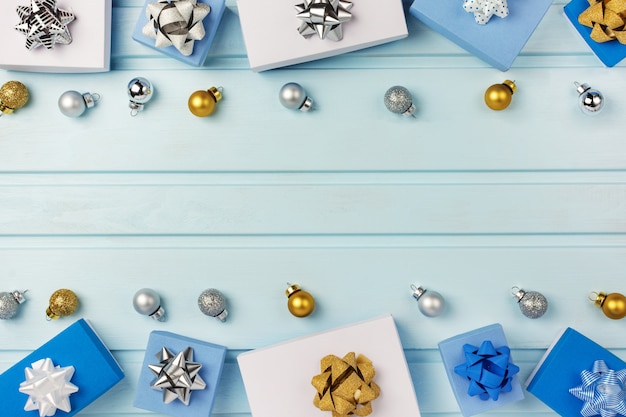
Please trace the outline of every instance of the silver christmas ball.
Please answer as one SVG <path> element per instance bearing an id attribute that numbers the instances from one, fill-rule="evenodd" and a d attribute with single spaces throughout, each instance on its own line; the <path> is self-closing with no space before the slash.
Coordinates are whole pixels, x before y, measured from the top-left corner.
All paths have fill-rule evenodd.
<path id="1" fill-rule="evenodd" d="M 577 82 L 575 82 L 576 89 L 579 94 L 579 107 L 583 113 L 590 115 L 594 115 L 599 113 L 603 109 L 605 102 L 603 95 L 598 91 L 590 87 L 586 84 L 580 84 Z"/>
<path id="2" fill-rule="evenodd" d="M 4 320 L 9 319 L 15 316 L 18 310 L 19 305 L 26 301 L 23 294 L 18 291 L 14 291 L 10 293 L 8 292 L 0 292 L 0 319 Z"/>
<path id="3" fill-rule="evenodd" d="M 384 103 L 386 107 L 390 112 L 407 116 L 412 116 L 415 111 L 415 107 L 413 103 L 413 99 L 411 94 L 405 87 L 399 86 L 393 86 L 387 90 L 384 96 Z"/>
<path id="4" fill-rule="evenodd" d="M 142 288 L 135 293 L 133 300 L 133 308 L 140 314 L 149 316 L 158 321 L 165 321 L 165 312 L 161 305 L 161 298 L 154 290 L 147 288 Z"/>
<path id="5" fill-rule="evenodd" d="M 141 77 L 135 77 L 129 83 L 127 89 L 128 96 L 130 100 L 129 103 L 129 108 L 131 108 L 131 115 L 135 116 L 138 112 L 143 110 L 145 103 L 149 102 L 153 95 L 153 87 L 148 79 Z"/>
<path id="6" fill-rule="evenodd" d="M 208 316 L 217 318 L 223 322 L 228 315 L 226 308 L 226 300 L 224 296 L 220 291 L 211 288 L 203 291 L 198 298 L 198 306 L 201 312 Z"/>
<path id="7" fill-rule="evenodd" d="M 548 301 L 541 293 L 534 291 L 527 291 L 514 287 L 514 296 L 517 301 L 522 314 L 527 317 L 533 319 L 539 318 L 545 314 L 548 308 Z"/>
<path id="8" fill-rule="evenodd" d="M 99 94 L 86 93 L 82 94 L 74 90 L 70 90 L 63 93 L 58 100 L 58 106 L 60 110 L 65 116 L 72 117 L 79 117 L 84 113 L 86 109 L 93 107 L 99 99 Z"/>
<path id="9" fill-rule="evenodd" d="M 296 83 L 291 82 L 284 85 L 279 92 L 279 100 L 283 106 L 289 109 L 298 109 L 302 111 L 308 111 L 313 107 L 313 102 L 311 98 L 307 96 L 306 92 L 302 86 Z"/>
<path id="10" fill-rule="evenodd" d="M 435 291 L 427 290 L 421 287 L 416 287 L 412 285 L 413 292 L 413 296 L 417 301 L 420 312 L 428 317 L 435 317 L 440 315 L 444 312 L 446 307 L 444 299 L 441 294 Z"/>

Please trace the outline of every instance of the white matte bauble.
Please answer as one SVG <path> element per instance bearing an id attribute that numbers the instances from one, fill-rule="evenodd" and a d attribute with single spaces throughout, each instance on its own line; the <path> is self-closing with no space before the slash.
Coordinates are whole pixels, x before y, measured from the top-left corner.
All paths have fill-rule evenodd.
<path id="1" fill-rule="evenodd" d="M 446 307 L 444 299 L 440 293 L 411 285 L 411 289 L 413 290 L 413 296 L 417 301 L 420 312 L 428 317 L 436 317 L 440 315 L 444 312 Z"/>
<path id="2" fill-rule="evenodd" d="M 80 117 L 87 109 L 92 108 L 95 104 L 100 99 L 100 95 L 96 93 L 95 94 L 87 93 L 82 94 L 77 91 L 70 90 L 63 93 L 58 100 L 58 106 L 60 110 L 65 116 L 72 117 Z"/>
<path id="3" fill-rule="evenodd" d="M 283 106 L 289 109 L 294 109 L 304 111 L 308 111 L 313 107 L 313 102 L 311 98 L 307 96 L 307 93 L 301 85 L 296 83 L 291 82 L 284 85 L 279 92 L 279 100 Z"/>
<path id="4" fill-rule="evenodd" d="M 155 291 L 149 288 L 142 288 L 135 293 L 133 300 L 133 308 L 140 314 L 148 316 L 158 321 L 166 321 L 165 311 L 161 305 L 161 298 Z"/>

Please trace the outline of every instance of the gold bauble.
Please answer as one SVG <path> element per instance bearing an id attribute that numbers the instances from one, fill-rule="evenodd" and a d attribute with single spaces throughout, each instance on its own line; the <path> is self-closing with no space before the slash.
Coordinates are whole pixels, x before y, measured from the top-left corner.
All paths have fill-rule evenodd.
<path id="1" fill-rule="evenodd" d="M 613 293 L 607 294 L 599 292 L 595 301 L 595 305 L 601 308 L 603 312 L 608 318 L 616 320 L 626 317 L 626 297 L 619 293 Z"/>
<path id="2" fill-rule="evenodd" d="M 55 320 L 59 318 L 73 314 L 77 308 L 79 303 L 78 298 L 74 292 L 68 289 L 59 289 L 52 294 L 49 301 L 49 306 L 46 311 L 46 314 L 49 320 Z"/>
<path id="3" fill-rule="evenodd" d="M 514 82 L 510 80 L 506 80 L 500 84 L 495 84 L 491 86 L 485 91 L 484 98 L 486 105 L 493 110 L 499 111 L 507 108 L 511 102 L 513 94 L 516 90 L 516 86 Z"/>
<path id="4" fill-rule="evenodd" d="M 286 294 L 288 298 L 288 308 L 291 314 L 297 317 L 305 317 L 311 314 L 315 307 L 315 300 L 311 294 L 302 290 L 296 283 L 287 287 Z"/>
<path id="5" fill-rule="evenodd" d="M 22 107 L 28 102 L 29 96 L 29 92 L 25 85 L 18 81 L 10 81 L 0 86 L 0 111 L 6 114 L 14 113 L 13 111 Z"/>
<path id="6" fill-rule="evenodd" d="M 199 117 L 205 117 L 211 115 L 214 111 L 217 102 L 222 99 L 222 95 L 219 89 L 212 87 L 207 90 L 208 91 L 198 90 L 191 94 L 188 101 L 188 107 L 192 114 Z"/>

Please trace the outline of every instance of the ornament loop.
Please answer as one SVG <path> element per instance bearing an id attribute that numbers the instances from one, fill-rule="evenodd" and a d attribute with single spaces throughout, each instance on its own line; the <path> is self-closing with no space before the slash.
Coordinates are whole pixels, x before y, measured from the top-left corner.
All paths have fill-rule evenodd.
<path id="1" fill-rule="evenodd" d="M 600 293 L 593 291 L 588 294 L 588 299 L 593 302 L 595 302 L 598 298 L 600 294 Z"/>

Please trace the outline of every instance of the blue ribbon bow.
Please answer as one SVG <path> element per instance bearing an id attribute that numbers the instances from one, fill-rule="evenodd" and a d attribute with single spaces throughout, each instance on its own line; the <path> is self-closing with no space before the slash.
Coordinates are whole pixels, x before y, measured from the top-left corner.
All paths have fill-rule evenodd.
<path id="1" fill-rule="evenodd" d="M 519 367 L 509 362 L 510 356 L 510 349 L 506 346 L 502 346 L 496 349 L 490 340 L 486 340 L 478 347 L 468 344 L 464 344 L 463 349 L 466 362 L 459 365 L 454 368 L 454 372 L 459 375 L 468 379 L 470 383 L 468 390 L 468 395 L 473 396 L 478 395 L 481 400 L 486 400 L 490 399 L 497 401 L 501 392 L 510 392 L 512 389 L 512 377 L 519 372 Z"/>
<path id="2" fill-rule="evenodd" d="M 619 414 L 626 416 L 626 369 L 615 371 L 609 368 L 603 360 L 595 360 L 592 371 L 584 370 L 581 373 L 582 384 L 576 387 L 569 389 L 570 394 L 585 402 L 581 412 L 582 416 L 587 417 L 598 415 L 602 417 L 613 417 Z"/>

